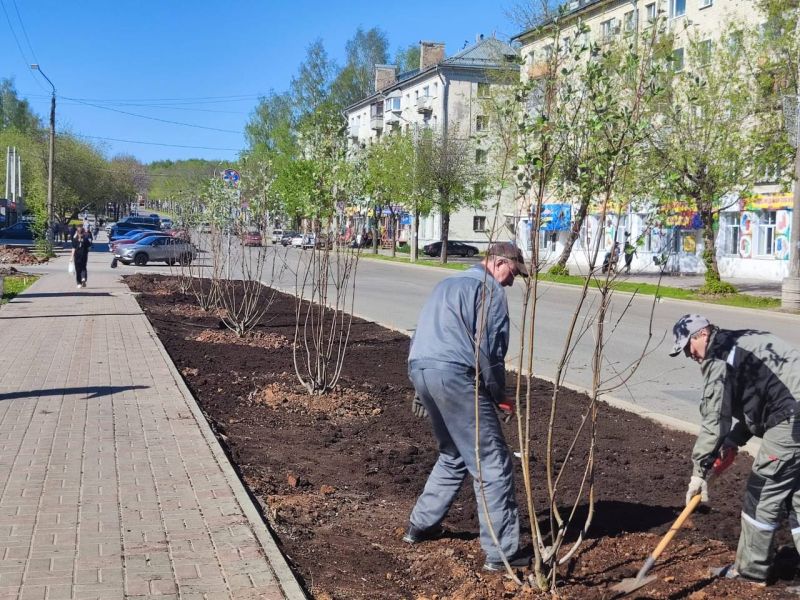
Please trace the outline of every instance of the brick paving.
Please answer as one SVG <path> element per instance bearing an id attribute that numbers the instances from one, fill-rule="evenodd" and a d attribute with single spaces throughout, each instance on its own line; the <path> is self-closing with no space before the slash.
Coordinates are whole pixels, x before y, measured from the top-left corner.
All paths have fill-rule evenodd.
<path id="1" fill-rule="evenodd" d="M 177 372 L 118 271 L 107 269 L 109 254 L 91 253 L 88 288 L 77 290 L 64 256 L 46 267 L 51 271 L 0 311 L 0 545 L 0 600 L 113 600 L 120 599 L 245 600 L 305 597 Z"/>

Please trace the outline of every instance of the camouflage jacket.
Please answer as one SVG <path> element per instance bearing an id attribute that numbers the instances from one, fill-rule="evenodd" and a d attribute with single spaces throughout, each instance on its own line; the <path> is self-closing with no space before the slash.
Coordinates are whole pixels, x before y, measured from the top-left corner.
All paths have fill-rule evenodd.
<path id="1" fill-rule="evenodd" d="M 693 474 L 703 477 L 713 462 L 726 438 L 740 446 L 744 444 L 753 436 L 762 437 L 767 429 L 797 414 L 800 398 L 800 352 L 779 338 L 767 332 L 752 330 L 728 330 L 715 328 L 709 339 L 706 355 L 701 364 L 703 380 L 703 394 L 700 406 L 701 429 L 692 452 Z M 738 421 L 733 427 L 732 418 Z"/>

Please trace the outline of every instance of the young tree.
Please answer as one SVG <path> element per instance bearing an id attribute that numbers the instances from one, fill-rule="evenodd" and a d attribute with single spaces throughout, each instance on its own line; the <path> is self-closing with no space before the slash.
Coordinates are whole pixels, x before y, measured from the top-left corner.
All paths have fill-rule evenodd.
<path id="1" fill-rule="evenodd" d="M 736 292 L 732 285 L 721 282 L 716 256 L 716 239 L 715 224 L 730 194 L 744 195 L 757 180 L 763 168 L 763 158 L 757 113 L 756 81 L 750 63 L 752 40 L 746 31 L 732 24 L 716 40 L 701 40 L 695 33 L 688 36 L 688 45 L 684 50 L 675 48 L 671 64 L 675 72 L 664 78 L 665 98 L 659 104 L 649 136 L 652 171 L 661 174 L 655 179 L 657 196 L 665 201 L 684 200 L 699 214 L 702 225 L 704 247 L 703 255 L 706 271 L 704 291 L 710 294 Z"/>

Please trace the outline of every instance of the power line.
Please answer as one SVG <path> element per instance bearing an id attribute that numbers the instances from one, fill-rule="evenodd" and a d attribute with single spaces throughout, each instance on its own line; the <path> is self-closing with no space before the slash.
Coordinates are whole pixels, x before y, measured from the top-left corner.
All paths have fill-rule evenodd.
<path id="1" fill-rule="evenodd" d="M 81 104 L 94 107 L 99 109 L 106 110 L 140 118 L 161 122 L 169 124 L 227 133 L 241 134 L 243 131 L 230 130 L 205 126 L 180 122 L 149 116 L 104 106 L 103 106 L 73 98 L 64 97 L 64 99 L 75 101 Z"/>
<path id="2" fill-rule="evenodd" d="M 182 145 L 162 143 L 151 142 L 105 137 L 79 134 L 80 137 L 110 141 L 148 145 L 192 149 L 216 150 L 221 151 L 241 151 L 243 148 L 228 148 L 212 147 L 198 146 Z"/>
<path id="3" fill-rule="evenodd" d="M 81 98 L 80 100 L 91 102 L 107 102 L 111 103 L 120 102 L 185 102 L 212 100 L 216 101 L 218 100 L 222 101 L 226 100 L 235 101 L 239 100 L 256 99 L 263 97 L 263 94 L 246 94 L 242 95 L 220 96 L 205 96 L 177 98 L 164 98 L 112 99 L 90 98 Z"/>
<path id="4" fill-rule="evenodd" d="M 25 64 L 26 70 L 39 87 L 43 90 L 46 91 L 43 85 L 33 74 L 30 68 L 30 64 L 23 50 L 16 33 L 3 0 L 0 0 L 0 7 L 2 7 L 8 25 L 20 54 Z"/>
<path id="5" fill-rule="evenodd" d="M 28 35 L 16 1 L 17 0 L 12 0 L 17 16 L 19 22 L 26 41 L 28 47 L 34 60 L 37 64 L 39 61 L 33 48 Z"/>

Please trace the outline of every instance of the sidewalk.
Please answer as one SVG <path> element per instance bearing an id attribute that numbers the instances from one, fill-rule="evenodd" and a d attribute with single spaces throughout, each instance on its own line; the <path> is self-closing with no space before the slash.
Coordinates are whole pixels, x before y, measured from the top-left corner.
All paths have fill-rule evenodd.
<path id="1" fill-rule="evenodd" d="M 234 600 L 300 598 L 305 597 L 190 394 L 128 288 L 119 280 L 121 273 L 108 269 L 109 253 L 90 253 L 88 288 L 77 289 L 65 255 L 31 271 L 51 271 L 0 311 L 0 348 L 5 359 L 0 367 L 0 600 L 117 599 Z"/>

